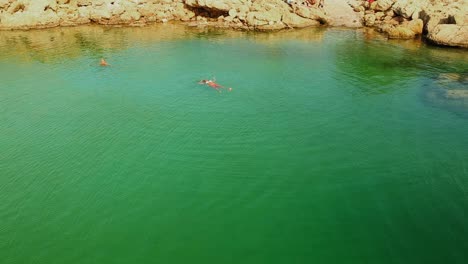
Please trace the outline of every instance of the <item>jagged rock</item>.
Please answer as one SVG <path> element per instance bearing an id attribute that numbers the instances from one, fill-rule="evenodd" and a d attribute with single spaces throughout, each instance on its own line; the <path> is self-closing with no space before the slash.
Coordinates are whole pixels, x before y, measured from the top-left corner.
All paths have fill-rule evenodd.
<path id="1" fill-rule="evenodd" d="M 440 45 L 452 46 L 463 47 L 468 48 L 468 26 L 461 26 L 454 24 L 440 24 L 435 26 L 433 30 L 428 34 L 428 39 L 433 42 Z"/>

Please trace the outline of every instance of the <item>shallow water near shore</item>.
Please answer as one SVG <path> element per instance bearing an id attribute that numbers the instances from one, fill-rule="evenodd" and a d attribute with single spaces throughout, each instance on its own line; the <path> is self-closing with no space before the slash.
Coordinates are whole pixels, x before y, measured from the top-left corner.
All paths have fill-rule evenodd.
<path id="1" fill-rule="evenodd" d="M 80 27 L 31 31 L 0 32 L 0 263 L 29 263 L 385 263 L 467 263 L 468 256 L 468 98 L 463 95 L 467 89 L 468 55 L 466 50 L 431 47 L 417 41 L 393 42 L 361 31 L 333 29 L 311 29 L 266 34 L 194 29 L 170 25 L 139 28 Z M 218 92 L 196 82 L 211 77 L 234 90 Z M 100 57 L 105 57 L 112 66 L 98 67 Z"/>

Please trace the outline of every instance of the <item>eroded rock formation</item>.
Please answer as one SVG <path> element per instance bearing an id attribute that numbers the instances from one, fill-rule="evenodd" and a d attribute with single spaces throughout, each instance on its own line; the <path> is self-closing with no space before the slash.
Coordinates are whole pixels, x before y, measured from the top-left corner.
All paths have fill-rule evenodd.
<path id="1" fill-rule="evenodd" d="M 184 21 L 196 26 L 203 26 L 207 25 L 221 27 L 230 27 L 247 29 L 268 30 L 287 28 L 296 28 L 324 24 L 327 20 L 325 13 L 318 7 L 318 3 L 312 6 L 302 1 L 289 4 L 282 0 L 0 0 L 0 29 L 22 29 L 77 25 L 91 23 L 116 25 L 120 24 L 129 25 L 142 25 L 153 22 L 165 22 L 173 20 Z"/>
<path id="2" fill-rule="evenodd" d="M 327 24 L 332 26 L 359 27 L 363 25 L 375 28 L 393 38 L 407 39 L 424 34 L 432 42 L 441 45 L 468 47 L 468 0 L 306 0 L 164 0 L 0 0 L 0 29 L 23 29 L 78 25 L 92 23 L 111 25 L 127 25 L 138 26 L 155 22 L 182 21 L 193 27 L 203 27 L 207 26 L 253 30 L 277 30 L 287 28 L 297 28 Z"/>
<path id="3" fill-rule="evenodd" d="M 387 34 L 389 38 L 393 38 L 408 39 L 416 36 L 425 34 L 429 40 L 437 44 L 451 46 L 468 47 L 468 0 L 378 0 L 371 2 L 362 0 L 358 4 L 354 6 L 354 10 L 363 16 L 364 24 L 369 27 L 374 27 Z"/>

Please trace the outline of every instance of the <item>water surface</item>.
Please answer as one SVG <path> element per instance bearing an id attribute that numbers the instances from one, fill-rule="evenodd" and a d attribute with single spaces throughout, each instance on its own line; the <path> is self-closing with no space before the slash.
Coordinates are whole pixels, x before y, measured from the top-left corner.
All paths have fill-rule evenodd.
<path id="1" fill-rule="evenodd" d="M 466 50 L 435 48 L 416 41 L 392 42 L 360 31 L 312 29 L 266 34 L 190 29 L 166 25 L 141 28 L 84 27 L 29 31 L 0 32 L 0 258 L 5 264 L 28 263 L 48 264 L 98 263 L 466 263 L 468 259 L 468 99 L 462 95 L 467 88 L 468 56 Z M 211 77 L 234 90 L 219 93 L 196 82 Z M 104 69 L 96 64 L 104 56 L 112 66 Z"/>

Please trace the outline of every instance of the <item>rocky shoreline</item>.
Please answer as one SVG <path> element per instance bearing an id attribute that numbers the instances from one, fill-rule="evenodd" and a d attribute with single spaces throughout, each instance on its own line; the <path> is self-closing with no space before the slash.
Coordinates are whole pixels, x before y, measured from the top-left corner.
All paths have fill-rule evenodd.
<path id="1" fill-rule="evenodd" d="M 294 1 L 272 0 L 0 0 L 0 30 L 43 28 L 89 24 L 141 26 L 151 23 L 165 23 L 171 21 L 179 21 L 193 27 L 214 27 L 266 31 L 316 26 L 371 27 L 391 38 L 409 39 L 421 35 L 425 36 L 428 40 L 438 45 L 468 48 L 468 0 L 375 0 L 298 0 Z"/>

